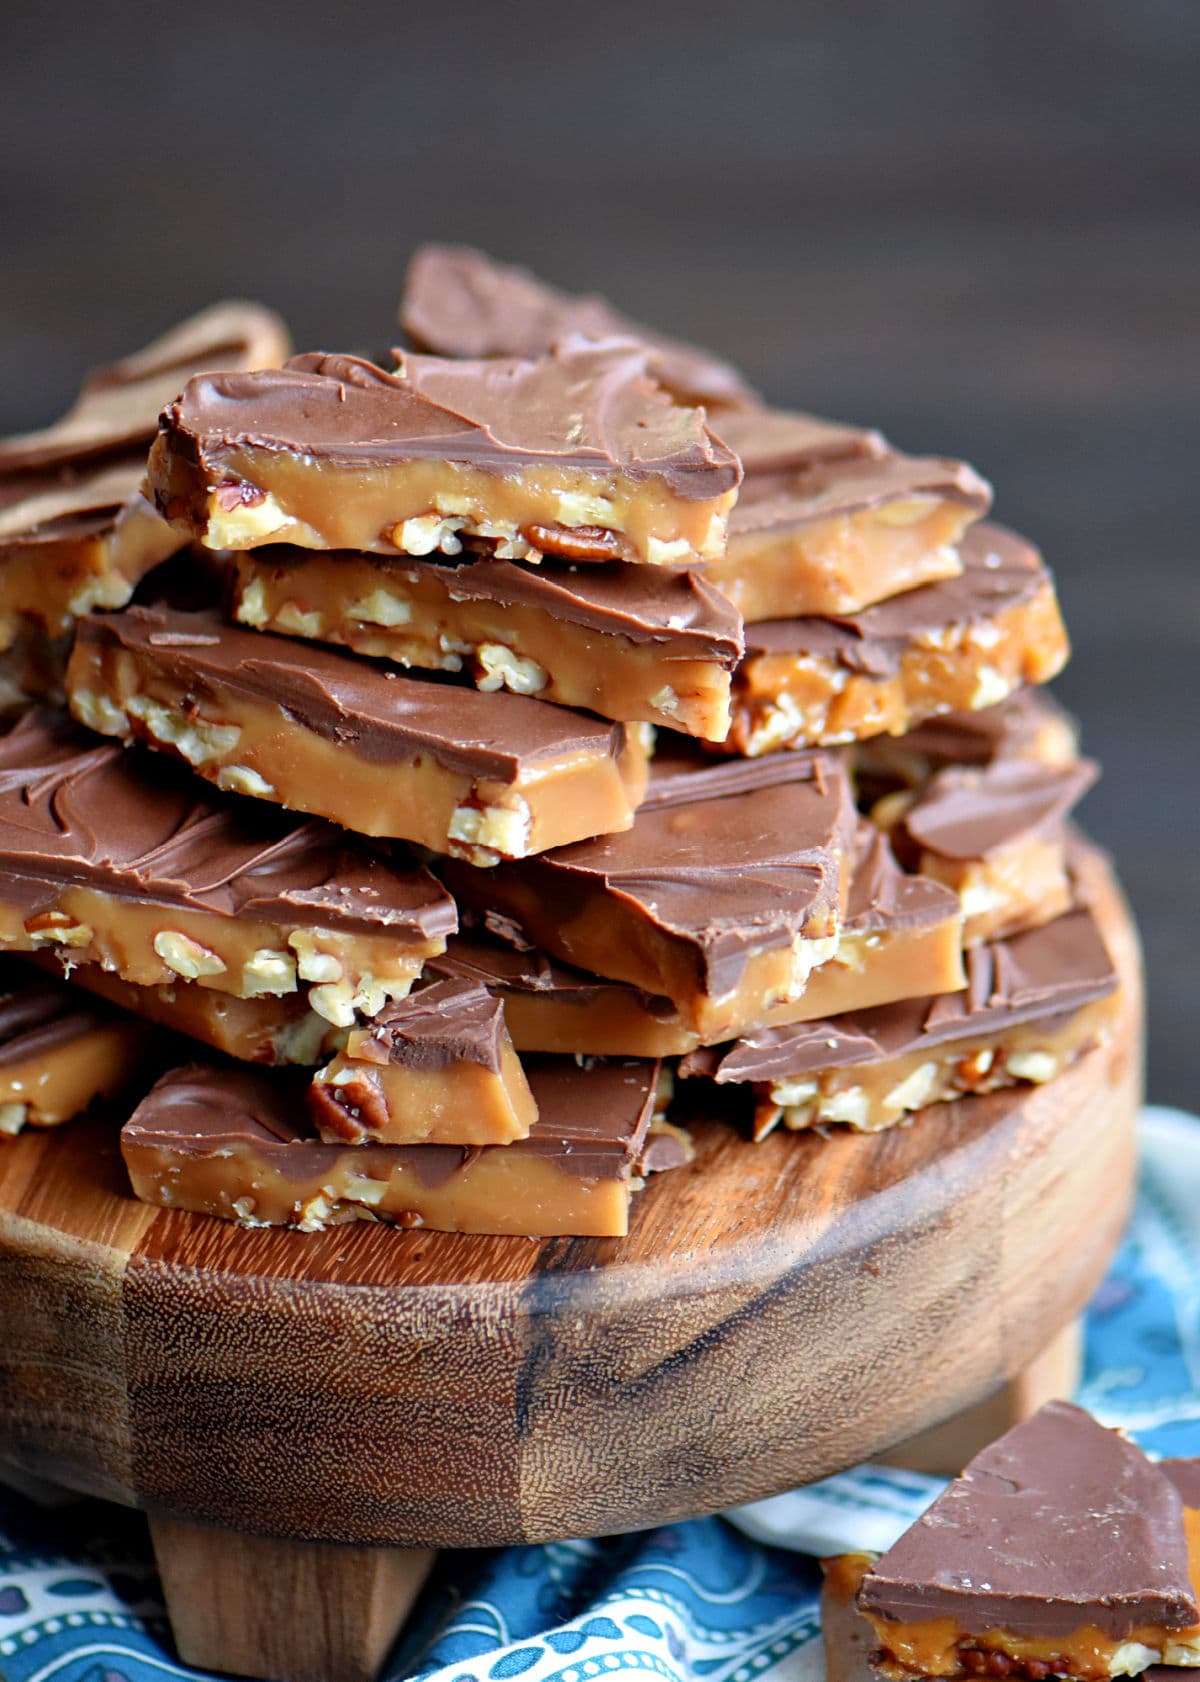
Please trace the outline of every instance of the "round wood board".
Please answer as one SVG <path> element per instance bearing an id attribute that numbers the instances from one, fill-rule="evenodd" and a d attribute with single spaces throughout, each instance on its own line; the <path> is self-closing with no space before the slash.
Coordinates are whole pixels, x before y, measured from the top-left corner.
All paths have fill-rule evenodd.
<path id="1" fill-rule="evenodd" d="M 885 1135 L 775 1135 L 754 1147 L 717 1122 L 700 1126 L 697 1161 L 652 1183 L 638 1199 L 628 1239 L 540 1241 L 407 1233 L 365 1223 L 313 1235 L 236 1228 L 211 1218 L 143 1206 L 129 1194 L 111 1122 L 26 1134 L 0 1148 L 0 1465 L 160 1513 L 281 1537 L 381 1545 L 481 1545 L 599 1534 L 664 1522 L 765 1496 L 872 1456 L 974 1403 L 1020 1370 L 1082 1306 L 1102 1276 L 1128 1213 L 1141 1074 L 1141 1002 L 1135 935 L 1106 866 L 1089 863 L 1103 923 L 1126 982 L 1116 1035 L 1049 1085 L 944 1105 Z"/>

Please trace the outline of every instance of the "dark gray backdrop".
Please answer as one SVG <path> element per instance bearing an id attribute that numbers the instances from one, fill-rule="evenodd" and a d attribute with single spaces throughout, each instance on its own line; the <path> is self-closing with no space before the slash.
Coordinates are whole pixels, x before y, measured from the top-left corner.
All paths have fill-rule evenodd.
<path id="1" fill-rule="evenodd" d="M 0 431 L 52 419 L 85 365 L 132 348 L 186 312 L 224 294 L 261 296 L 286 312 L 301 348 L 383 348 L 407 252 L 424 237 L 467 238 L 569 285 L 600 287 L 636 315 L 722 348 L 776 400 L 882 426 L 907 448 L 965 454 L 996 481 L 999 516 L 1039 540 L 1056 569 L 1077 655 L 1058 688 L 1107 771 L 1085 808 L 1088 825 L 1116 853 L 1149 949 L 1153 1096 L 1200 1105 L 1200 753 L 1200 558 L 1197 554 L 1200 6 L 1191 0 L 876 0 L 860 4 L 557 3 L 272 5 L 135 4 L 5 6 L 0 24 Z"/>

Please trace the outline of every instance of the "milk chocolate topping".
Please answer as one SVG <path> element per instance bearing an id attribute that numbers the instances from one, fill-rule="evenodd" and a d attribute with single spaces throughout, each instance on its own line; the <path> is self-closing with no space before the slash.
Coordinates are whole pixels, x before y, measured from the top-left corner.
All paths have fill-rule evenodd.
<path id="1" fill-rule="evenodd" d="M 389 577 L 417 571 L 435 572 L 456 600 L 476 600 L 529 608 L 639 644 L 660 643 L 682 658 L 713 658 L 731 666 L 743 653 L 742 620 L 727 598 L 697 572 L 617 562 L 571 565 L 548 560 L 535 567 L 489 557 L 459 562 L 355 554 L 355 559 L 375 567 L 385 588 Z M 257 567 L 302 566 L 308 552 L 280 544 L 253 551 Z M 343 552 L 333 551 L 328 558 L 335 562 Z"/>
<path id="2" fill-rule="evenodd" d="M 119 1013 L 11 957 L 0 957 L 0 1068 L 48 1056 L 59 1046 L 67 1044 L 120 1017 Z"/>
<path id="3" fill-rule="evenodd" d="M 1099 771 L 1094 762 L 1084 760 L 1063 768 L 1012 758 L 984 768 L 947 768 L 936 774 L 904 816 L 903 826 L 909 838 L 922 849 L 952 860 L 980 858 L 1018 838 L 1060 826 L 1070 810 L 1095 782 Z"/>
<path id="4" fill-rule="evenodd" d="M 857 752 L 867 760 L 871 769 L 887 770 L 890 759 L 900 766 L 921 756 L 935 769 L 947 766 L 987 766 L 999 760 L 1029 756 L 1044 729 L 1058 729 L 1067 740 L 1075 728 L 1067 712 L 1043 689 L 1022 689 L 1001 704 L 974 712 L 941 715 L 924 720 L 900 737 L 879 736 L 859 745 Z"/>
<path id="5" fill-rule="evenodd" d="M 897 499 L 932 497 L 962 503 L 981 516 L 991 503 L 991 487 L 967 464 L 936 458 L 916 458 L 892 452 L 877 458 L 867 455 L 845 460 L 817 460 L 811 465 L 755 471 L 743 455 L 746 478 L 730 520 L 730 536 L 819 520 L 876 506 Z M 723 435 L 730 442 L 728 427 Z"/>
<path id="6" fill-rule="evenodd" d="M 969 528 L 961 543 L 962 574 L 903 593 L 849 616 L 812 617 L 756 624 L 746 628 L 747 657 L 805 653 L 835 660 L 848 670 L 885 678 L 897 672 L 902 654 L 915 638 L 944 628 L 983 623 L 1033 597 L 1049 576 L 1037 551 L 1022 539 L 995 524 L 981 523 Z"/>
<path id="7" fill-rule="evenodd" d="M 597 295 L 573 296 L 544 284 L 527 270 L 502 264 L 471 248 L 429 245 L 419 249 L 410 266 L 400 307 L 400 325 L 419 347 L 450 357 L 535 357 L 575 334 L 590 339 L 632 336 L 648 348 L 650 371 L 679 401 L 717 406 L 752 404 L 755 396 L 735 369 L 705 351 L 635 324 Z"/>
<path id="8" fill-rule="evenodd" d="M 80 882 L 118 895 L 217 912 L 376 933 L 386 928 L 408 938 L 429 939 L 451 933 L 457 924 L 453 903 L 428 872 L 414 865 L 401 848 L 392 848 L 390 865 L 328 823 L 296 820 L 261 802 L 224 798 L 169 761 L 93 737 L 59 714 L 36 710 L 21 720 L 0 743 L 0 866 L 5 900 L 38 905 L 50 885 Z"/>
<path id="9" fill-rule="evenodd" d="M 692 948 L 706 994 L 722 998 L 736 987 L 751 953 L 791 943 L 806 915 L 836 905 L 842 854 L 852 846 L 854 813 L 844 766 L 834 754 L 806 756 L 805 776 L 738 794 L 641 808 L 630 831 L 558 848 L 536 858 L 486 871 L 449 861 L 445 879 L 462 902 L 486 911 L 491 895 L 515 869 L 567 918 L 584 893 L 604 893 L 635 907 L 646 920 Z"/>
<path id="10" fill-rule="evenodd" d="M 1039 1019 L 1058 1018 L 1114 991 L 1118 979 L 1091 913 L 1078 909 L 1042 927 L 973 948 L 964 954 L 969 985 L 963 991 L 903 1001 L 834 1018 L 751 1032 L 724 1050 L 705 1050 L 692 1054 L 680 1067 L 684 1074 L 707 1074 L 721 1083 L 777 1081 L 830 1068 L 894 1058 Z"/>
<path id="11" fill-rule="evenodd" d="M 820 466 L 886 458 L 891 454 L 891 446 L 879 431 L 826 420 L 803 412 L 774 410 L 757 407 L 721 415 L 719 428 L 722 437 L 740 458 L 748 481 L 807 472 Z"/>
<path id="12" fill-rule="evenodd" d="M 660 1065 L 651 1060 L 591 1059 L 582 1067 L 574 1058 L 529 1056 L 524 1062 L 539 1114 L 528 1137 L 503 1146 L 468 1147 L 444 1145 L 329 1145 L 319 1142 L 306 1114 L 307 1075 L 273 1070 L 268 1076 L 246 1068 L 197 1063 L 171 1072 L 159 1081 L 124 1125 L 123 1143 L 160 1146 L 201 1156 L 244 1147 L 269 1153 L 273 1165 L 302 1179 L 335 1162 L 348 1147 L 367 1173 L 372 1158 L 410 1168 L 428 1187 L 443 1184 L 482 1151 L 498 1149 L 552 1159 L 563 1171 L 584 1179 L 626 1179 L 643 1143 L 653 1107 Z"/>
<path id="13" fill-rule="evenodd" d="M 820 784 L 837 760 L 838 755 L 827 750 L 801 751 L 753 760 L 737 758 L 719 759 L 696 749 L 687 739 L 659 732 L 642 810 L 719 799 L 795 782 Z"/>
<path id="14" fill-rule="evenodd" d="M 1168 1459 L 1158 1462 L 1158 1468 L 1172 1483 L 1178 1491 L 1185 1507 L 1200 1510 L 1200 1459 Z"/>
<path id="15" fill-rule="evenodd" d="M 146 659 L 202 696 L 232 695 L 268 704 L 303 727 L 372 761 L 410 761 L 425 754 L 458 773 L 480 779 L 514 783 L 531 764 L 568 757 L 619 758 L 626 744 L 625 726 L 507 691 L 489 694 L 429 677 L 415 677 L 348 652 L 228 625 L 214 610 L 188 612 L 146 607 L 111 615 L 93 615 L 80 622 L 79 639 L 82 644 L 118 645 Z"/>
<path id="16" fill-rule="evenodd" d="M 130 357 L 94 371 L 84 382 L 75 404 L 60 421 L 45 429 L 0 440 L 0 476 L 71 468 L 116 454 L 139 455 L 143 473 L 145 453 L 154 436 L 159 409 L 177 395 L 189 378 L 205 368 L 247 369 L 275 365 L 289 353 L 286 327 L 278 317 L 254 303 L 220 303 L 194 316 Z"/>
<path id="17" fill-rule="evenodd" d="M 705 426 L 703 412 L 674 406 L 647 374 L 645 350 L 629 341 L 566 341 L 551 358 L 460 361 L 397 352 L 398 366 L 391 372 L 352 356 L 312 354 L 295 358 L 280 370 L 244 374 L 222 373 L 193 378 L 159 423 L 176 448 L 197 461 L 211 482 L 222 482 L 231 459 L 244 449 L 300 455 L 350 468 L 386 467 L 417 458 L 462 462 L 491 472 L 510 474 L 525 466 L 554 465 L 603 472 L 614 468 L 633 478 L 665 480 L 673 493 L 687 499 L 711 499 L 734 489 L 742 476 L 736 456 Z"/>
<path id="18" fill-rule="evenodd" d="M 920 875 L 902 871 L 884 834 L 864 819 L 858 827 L 849 900 L 842 932 L 867 933 L 879 928 L 901 929 L 940 922 L 958 908 L 957 896 L 948 887 Z"/>
<path id="19" fill-rule="evenodd" d="M 355 1061 L 394 1065 L 416 1071 L 444 1069 L 455 1063 L 470 1062 L 495 1073 L 500 1071 L 504 1032 L 502 1007 L 479 981 L 441 979 L 384 1008 L 365 1029 L 354 1051 Z"/>
<path id="20" fill-rule="evenodd" d="M 1089 1625 L 1120 1641 L 1141 1624 L 1177 1629 L 1200 1621 L 1200 1612 L 1190 1580 L 1180 1497 L 1172 1483 L 1131 1443 L 1069 1403 L 1052 1402 L 975 1457 L 963 1473 L 865 1575 L 858 1598 L 862 1610 L 907 1623 L 949 1616 L 969 1635 L 997 1629 L 1029 1639 L 1064 1638 Z"/>
<path id="21" fill-rule="evenodd" d="M 575 1004 L 590 1004 L 606 994 L 633 995 L 648 1014 L 664 1021 L 673 1021 L 677 1013 L 671 1000 L 653 995 L 626 983 L 600 978 L 530 948 L 520 949 L 471 929 L 452 937 L 445 952 L 427 961 L 424 974 L 435 976 L 448 976 L 476 982 L 490 989 L 556 996 Z"/>

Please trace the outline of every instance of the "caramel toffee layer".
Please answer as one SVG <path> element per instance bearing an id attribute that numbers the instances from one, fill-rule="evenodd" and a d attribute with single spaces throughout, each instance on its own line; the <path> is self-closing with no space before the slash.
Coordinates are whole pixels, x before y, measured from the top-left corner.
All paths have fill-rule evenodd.
<path id="1" fill-rule="evenodd" d="M 241 998 L 200 986 L 194 981 L 178 980 L 159 985 L 138 985 L 94 964 L 73 964 L 70 948 L 50 948 L 31 955 L 31 960 L 52 973 L 68 972 L 73 989 L 84 988 L 143 1021 L 170 1029 L 238 1060 L 269 1066 L 292 1064 L 313 1067 L 333 1055 L 344 1042 L 347 1033 L 313 1010 L 303 993 Z"/>
<path id="2" fill-rule="evenodd" d="M 698 1050 L 681 1064 L 681 1074 L 707 1076 L 718 1083 L 753 1084 L 758 1102 L 756 1130 L 761 1134 L 780 1121 L 793 1128 L 840 1121 L 868 1132 L 888 1126 L 929 1103 L 1025 1081 L 1046 1082 L 1104 1033 L 1110 1011 L 1089 1008 L 1113 995 L 1119 982 L 1091 913 L 1081 909 L 1007 940 L 973 948 L 967 955 L 966 989 L 810 1022 L 753 1030 L 729 1047 Z"/>
<path id="3" fill-rule="evenodd" d="M 9 956 L 0 956 L 0 1135 L 14 1135 L 26 1125 L 49 1126 L 69 1120 L 99 1098 L 110 1096 L 128 1084 L 144 1068 L 152 1034 L 147 1025 L 78 994 L 76 990 Z"/>
<path id="4" fill-rule="evenodd" d="M 727 553 L 713 562 L 708 575 L 750 622 L 855 612 L 904 591 L 960 573 L 958 545 L 966 529 L 989 510 L 991 489 L 967 464 L 935 458 L 913 458 L 888 449 L 877 436 L 803 416 L 752 411 L 722 420 L 722 435 L 742 459 L 745 477 L 730 523 Z"/>
<path id="5" fill-rule="evenodd" d="M 782 747 L 843 743 L 883 733 L 899 735 L 933 715 L 994 707 L 1024 684 L 1047 682 L 1066 661 L 1068 646 L 1051 579 L 1035 548 L 1002 528 L 980 522 L 968 531 L 961 546 L 962 574 L 886 600 L 853 616 L 794 619 L 755 625 L 746 632 L 746 656 L 734 679 L 733 724 L 726 746 L 751 757 Z"/>
<path id="6" fill-rule="evenodd" d="M 914 800 L 906 794 L 885 798 L 874 811 L 877 820 L 893 805 L 898 813 L 894 834 L 902 857 L 921 873 L 950 887 L 960 898 L 964 915 L 963 942 L 970 945 L 1049 921 L 1065 912 L 1073 901 L 1065 817 L 1096 779 L 1098 768 L 1088 760 L 1064 766 L 1047 765 L 1031 760 L 1009 759 L 979 768 L 947 768 L 937 773 Z"/>
<path id="7" fill-rule="evenodd" d="M 801 994 L 810 971 L 835 950 L 842 908 L 848 894 L 855 819 L 844 767 L 835 756 L 818 754 L 797 763 L 797 778 L 726 794 L 718 780 L 728 774 L 718 766 L 713 796 L 705 795 L 700 771 L 689 798 L 647 806 L 626 834 L 588 841 L 484 873 L 455 862 L 445 867 L 452 892 L 481 914 L 498 912 L 516 922 L 531 942 L 556 957 L 671 1000 L 687 1027 L 706 1040 L 728 1033 Z"/>
<path id="8" fill-rule="evenodd" d="M 483 914 L 484 929 L 454 936 L 443 955 L 430 961 L 428 972 L 478 980 L 504 1002 L 505 1020 L 517 1049 L 602 1055 L 662 1056 L 686 1053 L 701 1043 L 698 1031 L 670 999 L 640 987 L 587 973 L 534 950 L 511 920 L 492 910 Z M 884 837 L 863 822 L 858 829 L 849 899 L 835 953 L 812 971 L 798 998 L 765 1010 L 760 1022 L 772 1025 L 862 1009 L 913 995 L 946 992 L 964 985 L 961 950 L 961 911 L 950 890 L 899 870 Z M 741 762 L 727 762 L 720 770 L 742 769 Z"/>
<path id="9" fill-rule="evenodd" d="M 535 568 L 489 557 L 452 563 L 335 552 L 325 554 L 279 546 L 244 552 L 236 557 L 233 591 L 234 616 L 245 625 L 346 645 L 357 652 L 410 666 L 466 673 L 482 691 L 508 690 L 626 721 L 645 721 L 720 741 L 728 731 L 730 675 L 744 647 L 741 618 L 724 596 L 695 571 L 633 566 L 623 562 L 577 566 L 548 563 Z"/>
<path id="10" fill-rule="evenodd" d="M 853 753 L 856 776 L 881 792 L 892 787 L 922 788 L 937 771 L 950 767 L 985 767 L 1010 758 L 1059 767 L 1072 766 L 1079 754 L 1078 732 L 1071 718 L 1045 690 L 1023 689 L 999 705 L 978 711 L 934 716 L 918 724 L 901 737 L 873 736 L 854 746 Z"/>
<path id="11" fill-rule="evenodd" d="M 880 1682 L 880 1674 L 871 1663 L 878 1646 L 873 1625 L 857 1610 L 856 1597 L 863 1576 L 878 1557 L 871 1553 L 858 1552 L 820 1560 L 823 1578 L 820 1600 L 820 1619 L 825 1662 L 826 1682 Z"/>
<path id="12" fill-rule="evenodd" d="M 238 549 L 286 540 L 305 548 L 459 554 L 464 538 L 482 540 L 502 558 L 537 559 L 546 552 L 572 560 L 625 560 L 672 566 L 708 559 L 724 551 L 727 518 L 742 475 L 737 457 L 705 424 L 703 411 L 676 407 L 647 374 L 645 350 L 631 342 L 570 340 L 540 360 L 455 361 L 402 353 L 393 372 L 347 356 L 299 356 L 278 371 L 194 378 L 164 415 L 150 459 L 150 479 L 159 509 L 169 521 L 210 547 Z"/>
<path id="13" fill-rule="evenodd" d="M 400 307 L 400 326 L 420 348 L 450 357 L 536 357 L 575 335 L 588 339 L 635 338 L 647 348 L 649 373 L 680 402 L 719 408 L 754 404 L 755 396 L 734 368 L 703 350 L 634 323 L 597 295 L 570 295 L 547 285 L 525 269 L 502 264 L 471 248 L 429 245 L 420 248 L 411 262 Z"/>
<path id="14" fill-rule="evenodd" d="M 1193 1666 L 1200 1646 L 1200 1612 L 1190 1571 L 1188 1529 L 1179 1492 L 1137 1446 L 1065 1402 L 1052 1402 L 974 1458 L 964 1472 L 863 1576 L 857 1604 L 875 1627 L 884 1673 L 941 1677 L 1007 1673 L 1036 1679 L 1053 1673 L 1087 1681 L 1140 1670 L 1172 1650 Z M 1012 1659 L 1011 1670 L 986 1664 L 989 1653 Z"/>
<path id="15" fill-rule="evenodd" d="M 645 783 L 647 743 L 645 732 L 513 694 L 492 694 L 392 672 L 362 658 L 320 646 L 308 647 L 298 661 L 294 641 L 227 626 L 216 612 L 139 608 L 82 621 L 68 670 L 68 694 L 74 714 L 97 731 L 137 739 L 184 759 L 202 776 L 218 786 L 326 817 L 360 834 L 405 839 L 485 865 L 628 826 Z"/>
<path id="16" fill-rule="evenodd" d="M 442 950 L 457 921 L 453 903 L 432 876 L 398 856 L 389 864 L 330 825 L 291 820 L 262 802 L 236 802 L 211 792 L 168 762 L 94 738 L 59 715 L 35 710 L 0 740 L 0 945 L 13 949 L 57 948 L 73 964 L 96 964 L 140 985 L 157 986 L 183 979 L 241 997 L 289 993 L 308 982 L 308 1001 L 326 1019 L 349 1025 L 356 1009 L 371 1014 L 410 987 L 425 958 Z"/>
<path id="17" fill-rule="evenodd" d="M 122 1129 L 122 1150 L 136 1194 L 149 1202 L 217 1215 L 249 1225 L 283 1225 L 310 1231 L 354 1219 L 373 1219 L 412 1228 L 495 1234 L 623 1236 L 627 1229 L 632 1170 L 641 1157 L 654 1107 L 659 1071 L 655 1061 L 611 1061 L 586 1064 L 559 1059 L 530 1059 L 529 1078 L 539 1116 L 528 1137 L 503 1146 L 328 1144 L 317 1139 L 306 1122 L 303 1078 L 193 1065 L 162 1078 Z"/>
<path id="18" fill-rule="evenodd" d="M 54 636 L 65 632 L 75 617 L 95 607 L 123 606 L 139 578 L 182 544 L 142 493 L 146 451 L 155 435 L 158 412 L 196 372 L 217 366 L 247 369 L 278 363 L 289 353 L 284 325 L 269 312 L 249 304 L 222 304 L 201 313 L 136 354 L 88 376 L 72 409 L 53 427 L 0 440 L 0 646 L 8 646 L 30 621 Z"/>
<path id="19" fill-rule="evenodd" d="M 368 1141 L 397 1144 L 503 1145 L 528 1135 L 537 1118 L 536 1105 L 505 1025 L 503 1006 L 479 981 L 446 977 L 385 1008 L 367 1028 L 350 1031 L 344 1051 L 316 1076 L 309 1095 L 311 1113 L 320 1136 L 328 1142 L 358 1144 Z"/>

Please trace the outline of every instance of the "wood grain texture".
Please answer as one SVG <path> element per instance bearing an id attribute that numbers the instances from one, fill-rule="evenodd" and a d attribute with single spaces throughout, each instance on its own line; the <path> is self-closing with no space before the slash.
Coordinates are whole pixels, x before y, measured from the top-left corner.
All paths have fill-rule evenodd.
<path id="1" fill-rule="evenodd" d="M 1113 882 L 1097 859 L 1100 911 L 1126 984 L 1115 1037 L 1048 1086 L 964 1101 L 925 1112 L 913 1125 L 877 1136 L 776 1134 L 754 1148 L 716 1121 L 699 1126 L 696 1162 L 653 1183 L 639 1200 L 628 1239 L 527 1241 L 349 1227 L 314 1235 L 237 1229 L 203 1216 L 140 1208 L 112 1176 L 112 1139 L 101 1124 L 18 1138 L 4 1151 L 0 1198 L 0 1308 L 27 1332 L 0 1348 L 0 1430 L 17 1465 L 76 1487 L 97 1488 L 158 1513 L 267 1535 L 365 1545 L 482 1545 L 631 1529 L 765 1496 L 875 1454 L 979 1401 L 1020 1371 L 1081 1308 L 1105 1269 L 1126 1217 L 1133 1176 L 1133 1124 L 1141 1087 L 1141 993 L 1135 937 Z M 60 1354 L 66 1363 L 48 1413 L 34 1399 Z M 27 1275 L 37 1269 L 36 1326 L 28 1327 Z"/>
<path id="2" fill-rule="evenodd" d="M 1083 1356 L 1083 1328 L 1081 1318 L 1071 1321 L 1022 1371 L 987 1398 L 941 1424 L 925 1430 L 878 1457 L 882 1463 L 939 1476 L 956 1477 L 971 1458 L 1013 1426 L 1025 1420 L 1051 1400 L 1073 1398 L 1080 1379 Z"/>
<path id="3" fill-rule="evenodd" d="M 152 1540 L 177 1651 L 187 1665 L 279 1682 L 372 1682 L 428 1575 L 435 1556 L 429 1549 L 357 1549 L 327 1544 L 269 1540 L 160 1518 L 151 1520 Z"/>

